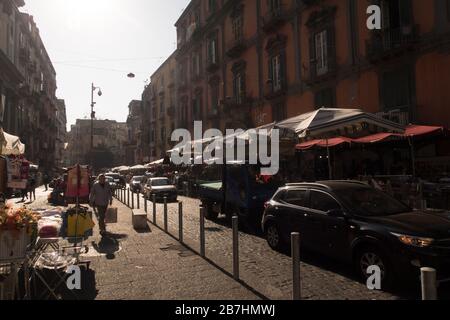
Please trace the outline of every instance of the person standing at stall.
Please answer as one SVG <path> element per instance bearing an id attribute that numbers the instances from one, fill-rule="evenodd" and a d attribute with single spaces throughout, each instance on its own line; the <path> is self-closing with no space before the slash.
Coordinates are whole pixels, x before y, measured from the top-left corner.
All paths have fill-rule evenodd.
<path id="1" fill-rule="evenodd" d="M 105 217 L 108 205 L 112 205 L 112 194 L 110 186 L 106 179 L 104 174 L 100 174 L 97 181 L 92 187 L 89 199 L 90 205 L 97 210 L 100 233 L 103 237 L 105 235 L 106 231 Z"/>
<path id="2" fill-rule="evenodd" d="M 36 200 L 36 183 L 37 185 L 36 177 L 33 173 L 32 175 L 30 175 L 29 183 L 29 187 L 30 201 L 33 201 L 33 197 L 35 202 Z"/>
<path id="3" fill-rule="evenodd" d="M 48 191 L 49 177 L 48 173 L 46 171 L 43 175 L 43 182 L 45 187 L 45 191 Z"/>

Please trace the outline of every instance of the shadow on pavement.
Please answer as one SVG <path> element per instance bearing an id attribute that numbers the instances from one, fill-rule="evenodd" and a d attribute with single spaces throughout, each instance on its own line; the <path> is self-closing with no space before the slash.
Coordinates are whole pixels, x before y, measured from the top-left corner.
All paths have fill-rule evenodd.
<path id="1" fill-rule="evenodd" d="M 319 268 L 324 270 L 338 274 L 350 280 L 362 283 L 362 281 L 355 273 L 352 266 L 332 258 L 322 256 L 322 255 L 302 249 L 301 252 L 301 260 L 305 263 Z M 417 279 L 400 280 L 393 288 L 384 291 L 397 296 L 401 299 L 421 300 L 420 276 L 418 275 Z M 265 240 L 265 236 L 259 227 L 245 224 L 240 224 L 239 229 L 246 234 L 258 237 Z M 450 299 L 450 282 L 447 282 L 440 285 L 438 289 L 438 297 L 441 299 Z M 211 221 L 226 228 L 231 228 L 231 222 L 221 214 L 217 219 Z M 290 245 L 287 245 L 279 252 L 289 257 L 291 256 Z M 266 250 L 272 250 L 268 245 Z M 215 230 L 219 228 L 211 228 Z"/>
<path id="2" fill-rule="evenodd" d="M 41 274 L 54 291 L 59 300 L 66 300 L 70 301 L 83 300 L 95 300 L 98 294 L 98 291 L 96 287 L 96 276 L 95 271 L 81 266 L 81 290 L 70 290 L 64 282 L 55 288 L 56 284 L 60 281 L 60 279 L 53 270 L 47 270 Z M 32 282 L 31 287 L 31 300 L 56 300 L 55 296 L 53 296 L 43 282 L 37 278 L 36 282 Z M 20 286 L 24 286 L 22 282 Z M 33 293 L 36 292 L 36 295 Z"/>
<path id="3" fill-rule="evenodd" d="M 115 259 L 115 254 L 121 249 L 119 243 L 118 239 L 111 236 L 111 235 L 107 235 L 103 237 L 102 238 L 99 243 L 92 242 L 92 248 L 98 252 L 96 253 L 103 254 L 104 254 L 108 260 L 112 260 Z"/>

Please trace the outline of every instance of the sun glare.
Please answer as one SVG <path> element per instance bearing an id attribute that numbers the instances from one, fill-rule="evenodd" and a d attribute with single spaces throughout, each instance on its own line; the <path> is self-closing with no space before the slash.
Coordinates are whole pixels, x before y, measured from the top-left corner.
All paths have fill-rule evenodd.
<path id="1" fill-rule="evenodd" d="M 104 24 L 107 20 L 111 20 L 115 12 L 115 0 L 72 0 L 66 2 L 63 10 L 67 19 L 66 21 L 70 27 L 78 29 L 87 26 L 92 27 L 92 26 Z"/>

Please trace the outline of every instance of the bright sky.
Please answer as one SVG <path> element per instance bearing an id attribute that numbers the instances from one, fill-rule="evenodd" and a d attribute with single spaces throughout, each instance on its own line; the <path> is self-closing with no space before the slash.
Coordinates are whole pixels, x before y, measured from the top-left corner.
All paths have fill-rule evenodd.
<path id="1" fill-rule="evenodd" d="M 79 118 L 90 117 L 90 90 L 92 82 L 102 89 L 103 97 L 94 97 L 97 103 L 95 110 L 98 118 L 125 121 L 128 113 L 128 103 L 133 99 L 140 99 L 146 81 L 157 68 L 176 48 L 176 32 L 174 24 L 190 0 L 26 0 L 26 5 L 22 10 L 33 15 L 40 30 L 41 37 L 57 72 L 58 97 L 66 100 L 68 128 Z M 137 76 L 133 79 L 126 77 L 131 72 Z"/>

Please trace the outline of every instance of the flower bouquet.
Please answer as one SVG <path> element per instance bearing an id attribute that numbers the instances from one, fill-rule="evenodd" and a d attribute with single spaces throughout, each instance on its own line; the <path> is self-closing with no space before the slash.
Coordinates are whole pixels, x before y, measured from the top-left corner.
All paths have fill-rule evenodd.
<path id="1" fill-rule="evenodd" d="M 0 260 L 20 258 L 25 256 L 26 249 L 30 243 L 32 238 L 36 237 L 37 231 L 37 223 L 40 218 L 39 214 L 26 208 L 25 206 L 20 208 L 14 208 L 8 203 L 4 208 L 0 208 Z"/>

